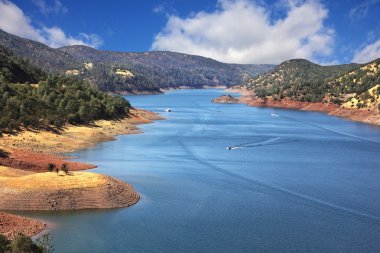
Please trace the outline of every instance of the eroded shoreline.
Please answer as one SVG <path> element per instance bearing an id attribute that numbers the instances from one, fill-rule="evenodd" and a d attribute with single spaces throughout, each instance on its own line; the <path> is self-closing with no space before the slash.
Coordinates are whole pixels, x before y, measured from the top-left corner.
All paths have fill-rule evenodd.
<path id="1" fill-rule="evenodd" d="M 227 95 L 223 95 L 212 100 L 212 102 L 217 103 L 231 104 L 232 103 L 240 103 L 255 107 L 265 107 L 286 109 L 299 110 L 322 112 L 329 114 L 327 115 L 335 116 L 351 120 L 369 124 L 377 126 L 380 126 L 380 114 L 379 109 L 375 107 L 371 108 L 361 109 L 357 109 L 347 108 L 330 103 L 304 102 L 296 101 L 287 99 L 277 100 L 273 100 L 271 99 L 265 100 L 258 98 L 253 94 L 249 91 L 245 89 L 227 89 L 226 92 L 230 92 L 239 93 L 241 96 L 237 98 Z"/>
<path id="2" fill-rule="evenodd" d="M 62 153 L 67 153 L 95 146 L 99 142 L 114 140 L 117 135 L 142 133 L 135 125 L 143 124 L 162 119 L 157 113 L 136 109 L 132 109 L 129 117 L 116 120 L 99 120 L 90 125 L 80 126 L 67 126 L 59 132 L 39 131 L 22 131 L 15 135 L 6 135 L 0 138 L 0 149 L 3 153 L 0 157 L 0 193 L 2 197 L 0 201 L 0 210 L 70 210 L 100 208 L 108 208 L 127 207 L 137 203 L 140 197 L 134 190 L 132 186 L 121 180 L 104 175 L 90 172 L 76 172 L 82 170 L 94 168 L 94 165 L 69 161 L 69 157 L 58 155 Z M 4 214 L 1 223 L 1 233 L 8 236 L 17 232 L 12 228 L 22 228 L 27 231 L 31 231 L 27 236 L 32 236 L 41 232 L 46 226 L 42 229 L 32 229 L 38 227 L 36 224 L 45 224 L 38 221 L 18 216 Z M 61 172 L 47 172 L 48 163 L 54 163 L 57 167 L 66 162 L 70 172 L 66 174 Z M 29 224 L 21 222 L 26 220 L 30 220 Z M 2 224 L 14 224 L 11 226 L 6 226 Z"/>

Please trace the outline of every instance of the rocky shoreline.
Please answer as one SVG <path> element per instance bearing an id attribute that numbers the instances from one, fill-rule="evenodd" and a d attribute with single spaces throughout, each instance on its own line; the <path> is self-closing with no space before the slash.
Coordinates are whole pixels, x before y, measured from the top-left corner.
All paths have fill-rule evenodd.
<path id="1" fill-rule="evenodd" d="M 30 237 L 40 233 L 48 226 L 45 223 L 28 218 L 2 212 L 0 212 L 0 233 L 6 237 L 11 240 L 18 234 L 21 233 L 25 235 Z"/>
<path id="2" fill-rule="evenodd" d="M 333 116 L 336 116 L 373 125 L 380 126 L 380 114 L 379 109 L 375 107 L 368 109 L 357 109 L 347 108 L 330 103 L 304 102 L 297 101 L 286 99 L 279 100 L 275 100 L 269 99 L 265 100 L 258 98 L 253 94 L 249 91 L 242 89 L 228 89 L 227 92 L 236 92 L 241 94 L 241 96 L 237 98 L 230 95 L 223 95 L 219 97 L 212 100 L 212 102 L 217 103 L 223 103 L 227 104 L 236 103 L 240 103 L 255 107 L 266 107 L 287 109 L 300 110 L 323 112 Z"/>
<path id="3" fill-rule="evenodd" d="M 82 170 L 94 168 L 94 165 L 68 161 L 69 157 L 58 155 L 60 153 L 72 152 L 94 146 L 99 142 L 114 140 L 116 135 L 127 134 L 137 134 L 142 132 L 135 125 L 149 123 L 163 118 L 152 112 L 132 108 L 129 117 L 115 120 L 99 120 L 90 125 L 75 126 L 71 124 L 56 132 L 48 131 L 25 130 L 13 135 L 0 136 L 0 210 L 63 210 L 128 207 L 137 203 L 140 198 L 139 194 L 135 192 L 132 186 L 121 180 L 104 175 L 88 172 L 76 172 Z M 46 224 L 23 217 L 2 213 L 0 221 L 0 233 L 10 238 L 19 232 L 29 236 L 35 235 L 46 229 Z M 69 173 L 47 172 L 48 163 L 53 163 L 59 167 L 65 162 L 69 169 Z"/>

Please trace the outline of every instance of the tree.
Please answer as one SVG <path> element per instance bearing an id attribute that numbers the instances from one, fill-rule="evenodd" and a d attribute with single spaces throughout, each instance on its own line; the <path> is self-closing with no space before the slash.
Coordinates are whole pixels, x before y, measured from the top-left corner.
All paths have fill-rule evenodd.
<path id="1" fill-rule="evenodd" d="M 57 174 L 57 176 L 60 170 L 57 166 L 55 169 L 55 170 Z"/>
<path id="2" fill-rule="evenodd" d="M 65 162 L 63 165 L 62 163 L 61 170 L 66 174 L 68 174 L 68 166 Z"/>
<path id="3" fill-rule="evenodd" d="M 56 165 L 52 163 L 49 163 L 48 166 L 48 171 L 51 172 L 56 168 Z"/>
<path id="4" fill-rule="evenodd" d="M 8 251 L 9 249 L 10 251 L 10 241 L 4 236 L 0 234 L 0 253 L 4 253 Z"/>
<path id="5" fill-rule="evenodd" d="M 54 253 L 54 247 L 52 243 L 53 237 L 48 234 L 45 234 L 41 237 L 36 240 L 36 243 L 29 237 L 22 234 L 18 234 L 12 241 L 9 240 L 4 236 L 0 234 L 0 253 Z"/>
<path id="6" fill-rule="evenodd" d="M 42 251 L 32 240 L 31 238 L 26 236 L 22 234 L 18 234 L 12 241 L 10 244 L 12 253 L 41 253 Z"/>

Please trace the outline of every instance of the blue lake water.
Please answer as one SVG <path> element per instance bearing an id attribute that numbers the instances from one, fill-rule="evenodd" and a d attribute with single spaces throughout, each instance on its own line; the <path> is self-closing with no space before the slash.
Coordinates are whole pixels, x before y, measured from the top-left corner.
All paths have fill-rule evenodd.
<path id="1" fill-rule="evenodd" d="M 118 140 L 99 144 L 95 147 L 75 153 L 79 160 L 99 165 L 94 171 L 117 177 L 131 183 L 143 198 L 134 206 L 126 209 L 101 210 L 49 213 L 24 213 L 29 216 L 45 219 L 55 225 L 50 232 L 54 237 L 56 252 L 290 252 L 380 252 L 380 128 L 328 116 L 320 113 L 248 107 L 244 105 L 212 104 L 210 100 L 222 94 L 222 90 L 181 90 L 161 95 L 127 96 L 134 106 L 162 113 L 167 120 L 139 126 L 145 133 L 138 135 L 119 136 Z M 164 108 L 172 108 L 172 113 L 164 112 Z M 228 150 L 228 145 L 240 148 Z"/>

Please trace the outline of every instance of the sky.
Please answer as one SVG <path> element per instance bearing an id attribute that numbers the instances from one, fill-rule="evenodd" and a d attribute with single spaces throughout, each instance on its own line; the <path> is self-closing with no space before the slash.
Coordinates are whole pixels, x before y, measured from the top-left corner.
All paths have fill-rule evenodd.
<path id="1" fill-rule="evenodd" d="M 0 29 L 18 36 L 38 41 L 55 48 L 63 46 L 81 44 L 104 50 L 136 52 L 158 50 L 173 51 L 204 56 L 229 63 L 277 64 L 289 59 L 304 58 L 323 65 L 340 64 L 353 62 L 364 63 L 380 57 L 380 0 L 269 0 L 116 0 L 95 0 L 89 1 L 67 0 L 0 0 Z"/>

